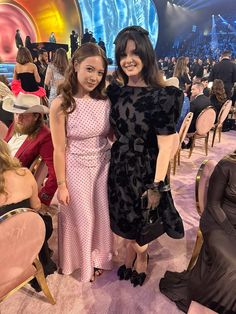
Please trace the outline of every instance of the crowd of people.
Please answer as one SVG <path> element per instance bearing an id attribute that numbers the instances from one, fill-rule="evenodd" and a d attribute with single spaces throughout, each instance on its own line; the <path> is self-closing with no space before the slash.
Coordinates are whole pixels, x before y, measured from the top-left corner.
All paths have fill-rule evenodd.
<path id="1" fill-rule="evenodd" d="M 230 51 L 224 51 L 219 62 L 213 65 L 209 62 L 207 68 L 200 58 L 192 63 L 188 57 L 160 59 L 157 63 L 148 32 L 139 26 L 129 26 L 118 33 L 115 40 L 115 55 L 117 70 L 107 86 L 106 82 L 108 66 L 105 50 L 100 43 L 96 44 L 87 29 L 82 39 L 82 45 L 78 48 L 72 45 L 74 50 L 69 61 L 65 49 L 58 49 L 49 64 L 45 51 L 40 51 L 38 59 L 34 64 L 29 49 L 21 45 L 18 32 L 18 50 L 11 90 L 2 100 L 2 109 L 15 115 L 4 140 L 0 142 L 0 216 L 23 202 L 26 207 L 47 210 L 56 191 L 58 202 L 58 272 L 69 275 L 80 268 L 82 282 L 93 282 L 107 270 L 112 269 L 113 234 L 122 237 L 125 249 L 124 261 L 117 271 L 118 280 L 128 280 L 133 287 L 142 286 L 148 273 L 149 243 L 164 233 L 176 240 L 184 237 L 183 222 L 175 206 L 168 176 L 168 168 L 178 136 L 177 132 L 183 119 L 189 111 L 195 113 L 189 131 L 194 132 L 196 119 L 203 109 L 212 104 L 218 114 L 224 102 L 232 97 L 233 86 L 236 81 L 236 64 L 230 60 Z M 204 242 L 198 262 L 191 272 L 168 274 L 160 281 L 160 290 L 186 312 L 192 299 L 223 314 L 236 313 L 235 282 L 236 275 L 234 242 L 236 229 L 235 209 L 236 201 L 236 163 L 235 152 L 219 162 L 210 180 L 206 210 L 201 219 L 201 227 L 204 237 Z M 39 154 L 48 167 L 48 178 L 38 193 L 36 183 L 28 168 Z M 47 276 L 56 270 L 47 242 L 52 232 L 48 232 L 40 258 Z M 180 289 L 179 299 L 175 299 L 176 277 L 186 289 Z M 202 285 L 209 293 L 208 298 L 202 295 Z M 37 283 L 31 282 L 34 289 L 41 290 Z M 218 294 L 218 286 L 224 286 L 222 293 Z M 44 119 L 49 113 L 49 121 L 47 126 Z M 208 89 L 208 80 L 213 82 L 212 88 Z M 48 90 L 49 101 L 45 104 L 45 97 Z M 174 77 L 173 83 L 164 78 Z M 183 147 L 190 148 L 190 142 Z M 72 30 L 71 37 L 76 36 Z"/>

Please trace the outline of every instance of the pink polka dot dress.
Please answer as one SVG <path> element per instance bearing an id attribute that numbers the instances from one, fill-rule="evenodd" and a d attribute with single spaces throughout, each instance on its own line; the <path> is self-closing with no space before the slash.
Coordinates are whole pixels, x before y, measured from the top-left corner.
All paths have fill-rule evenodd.
<path id="1" fill-rule="evenodd" d="M 70 201 L 68 206 L 60 206 L 58 231 L 59 255 L 59 266 L 64 274 L 70 274 L 77 269 L 81 268 L 81 281 L 88 282 L 92 277 L 94 267 L 105 269 L 111 269 L 112 249 L 112 235 L 110 226 L 108 206 L 107 183 L 108 171 L 110 156 L 110 146 L 107 137 L 110 131 L 109 117 L 110 109 L 110 104 L 108 100 L 97 100 L 89 98 L 83 99 L 76 99 L 76 108 L 73 113 L 68 115 L 67 128 L 66 171 L 67 184 L 70 197 Z"/>

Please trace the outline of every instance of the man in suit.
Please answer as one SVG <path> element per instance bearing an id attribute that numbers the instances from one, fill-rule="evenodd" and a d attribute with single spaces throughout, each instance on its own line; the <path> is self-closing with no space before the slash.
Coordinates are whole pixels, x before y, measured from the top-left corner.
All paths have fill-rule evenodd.
<path id="1" fill-rule="evenodd" d="M 24 46 L 23 43 L 20 33 L 20 30 L 18 29 L 16 30 L 15 39 L 16 46 L 19 50 L 19 48 Z"/>
<path id="2" fill-rule="evenodd" d="M 46 182 L 39 192 L 39 196 L 44 208 L 49 206 L 57 188 L 57 185 L 55 173 L 53 165 L 53 147 L 50 130 L 44 125 L 43 118 L 43 114 L 50 112 L 46 106 L 41 105 L 39 97 L 34 95 L 19 93 L 17 97 L 9 96 L 4 99 L 2 107 L 6 111 L 14 113 L 14 121 L 9 128 L 5 140 L 8 144 L 13 156 L 17 157 L 21 162 L 23 167 L 29 168 L 35 159 L 40 155 L 48 168 L 48 177 Z"/>
<path id="3" fill-rule="evenodd" d="M 71 52 L 71 56 L 72 58 L 73 54 L 78 47 L 78 41 L 77 43 L 78 37 L 78 35 L 73 29 L 70 35 L 70 42 Z"/>
<path id="4" fill-rule="evenodd" d="M 204 109 L 211 105 L 210 100 L 210 99 L 203 94 L 204 86 L 201 82 L 197 82 L 192 85 L 191 91 L 191 95 L 192 99 L 190 103 L 190 112 L 193 112 L 193 118 L 189 128 L 188 133 L 192 133 L 196 131 L 196 126 L 195 128 L 197 118 L 202 111 Z M 190 138 L 188 143 L 183 143 L 182 148 L 186 148 L 187 149 L 191 147 L 192 141 Z"/>
<path id="5" fill-rule="evenodd" d="M 213 66 L 212 70 L 209 76 L 209 82 L 214 80 L 216 79 L 220 79 L 224 82 L 224 86 L 226 94 L 229 99 L 232 97 L 232 90 L 233 86 L 236 81 L 236 64 L 231 61 L 231 52 L 229 51 L 224 51 L 221 55 L 221 61 Z"/>

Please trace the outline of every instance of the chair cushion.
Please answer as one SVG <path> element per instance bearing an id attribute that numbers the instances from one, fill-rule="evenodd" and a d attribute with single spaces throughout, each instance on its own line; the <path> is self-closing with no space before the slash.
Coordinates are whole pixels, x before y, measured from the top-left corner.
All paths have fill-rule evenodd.
<path id="1" fill-rule="evenodd" d="M 43 244 L 45 237 L 45 226 L 43 220 L 37 213 L 30 211 L 26 212 L 18 213 L 0 222 L 0 296 L 4 292 L 5 295 L 7 287 L 18 286 L 21 279 L 25 280 L 27 275 L 31 276 L 34 272 L 33 262 L 37 256 Z"/>

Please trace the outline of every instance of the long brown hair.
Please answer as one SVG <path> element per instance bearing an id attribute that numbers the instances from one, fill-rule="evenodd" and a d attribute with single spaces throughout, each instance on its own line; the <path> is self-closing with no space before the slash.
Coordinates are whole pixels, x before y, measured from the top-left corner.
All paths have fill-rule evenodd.
<path id="1" fill-rule="evenodd" d="M 223 81 L 219 79 L 215 79 L 213 82 L 212 88 L 211 91 L 211 95 L 215 95 L 216 99 L 222 104 L 227 100 L 227 96 L 225 92 L 224 85 Z"/>
<path id="2" fill-rule="evenodd" d="M 53 64 L 61 75 L 64 75 L 67 67 L 68 65 L 68 58 L 65 49 L 61 48 L 57 49 L 53 58 L 52 64 Z"/>
<path id="3" fill-rule="evenodd" d="M 77 74 L 75 71 L 75 64 L 79 64 L 87 58 L 95 56 L 100 56 L 102 59 L 104 67 L 104 71 L 103 76 L 101 81 L 98 85 L 94 90 L 90 92 L 90 97 L 96 99 L 106 99 L 107 97 L 104 92 L 105 88 L 105 80 L 107 73 L 107 67 L 108 63 L 103 50 L 97 45 L 93 43 L 89 42 L 89 43 L 84 44 L 75 51 L 68 67 L 65 74 L 65 81 L 59 86 L 58 91 L 62 96 L 62 102 L 61 106 L 62 110 L 66 113 L 72 113 L 75 109 L 75 99 L 72 97 L 77 94 L 79 90 L 79 87 L 77 78 Z"/>
<path id="4" fill-rule="evenodd" d="M 15 158 L 12 158 L 8 147 L 6 143 L 2 140 L 0 138 L 0 195 L 3 194 L 7 197 L 8 193 L 5 190 L 5 185 L 4 172 L 8 170 L 14 170 L 17 174 L 21 175 L 16 171 L 20 169 L 21 167 L 21 165 L 19 160 Z"/>
<path id="5" fill-rule="evenodd" d="M 130 26 L 120 31 L 117 36 L 114 43 L 116 44 L 115 51 L 115 56 L 118 69 L 118 73 L 120 74 L 125 84 L 129 83 L 128 82 L 128 77 L 121 68 L 120 63 L 121 58 L 124 54 L 128 40 L 134 41 L 136 47 L 135 52 L 139 57 L 143 63 L 143 67 L 141 75 L 144 81 L 148 86 L 153 87 L 161 87 L 165 86 L 164 80 L 162 75 L 158 67 L 156 59 L 155 53 L 150 40 L 148 36 L 148 32 L 140 26 Z"/>
<path id="6" fill-rule="evenodd" d="M 33 59 L 31 54 L 28 48 L 24 47 L 20 47 L 18 50 L 16 58 L 16 62 L 17 62 L 22 65 L 26 64 L 27 63 L 32 62 L 33 64 Z"/>
<path id="7" fill-rule="evenodd" d="M 186 73 L 188 73 L 188 69 L 187 64 L 186 57 L 182 56 L 177 59 L 177 62 L 175 66 L 173 76 L 179 78 L 185 74 Z"/>

